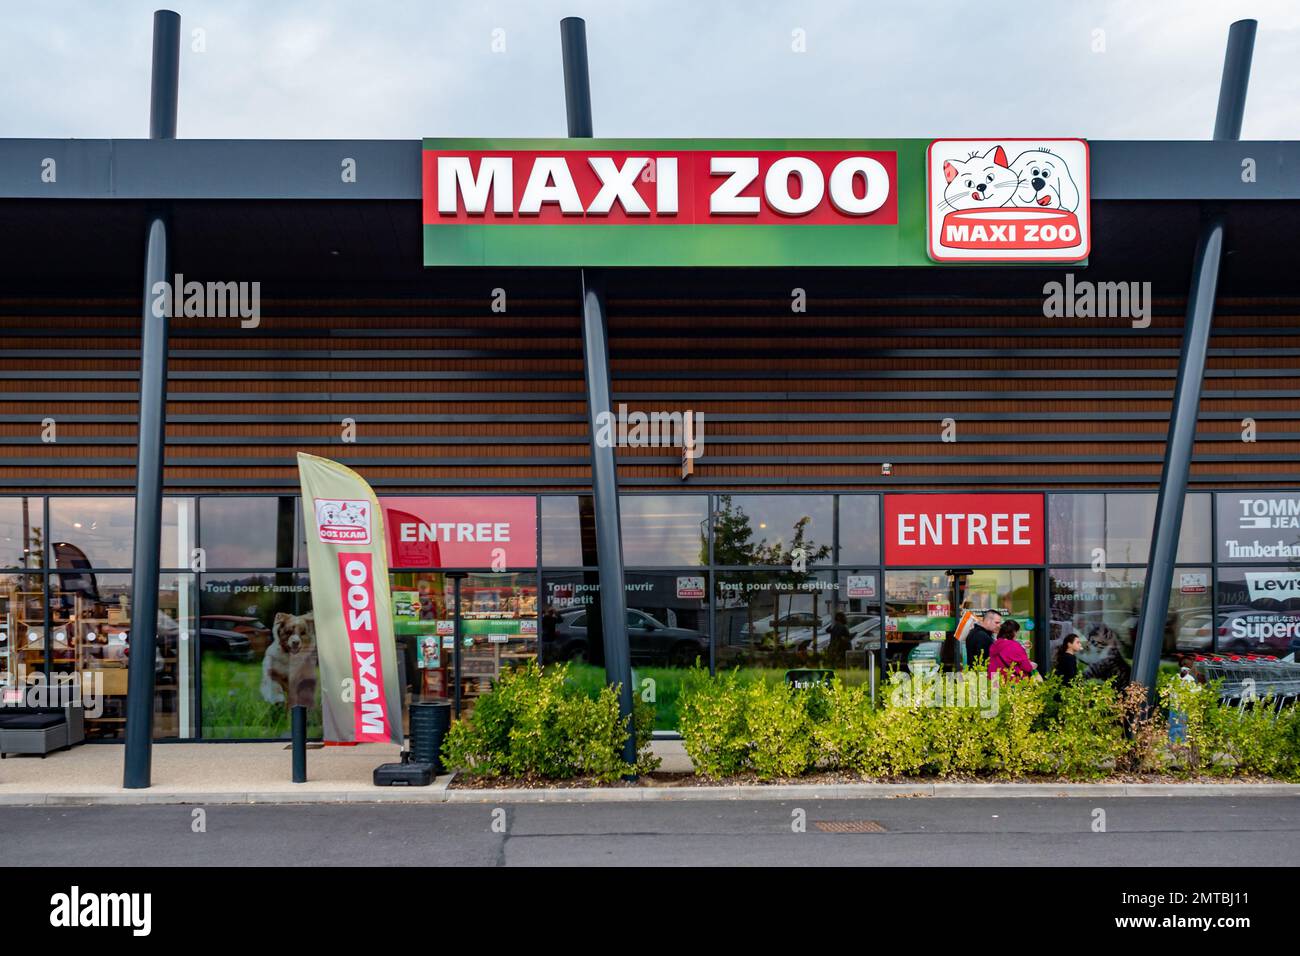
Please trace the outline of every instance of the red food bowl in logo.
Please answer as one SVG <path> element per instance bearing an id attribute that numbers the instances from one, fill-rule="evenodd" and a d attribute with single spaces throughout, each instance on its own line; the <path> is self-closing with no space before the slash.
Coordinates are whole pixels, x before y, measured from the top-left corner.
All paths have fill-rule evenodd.
<path id="1" fill-rule="evenodd" d="M 1055 250 L 1072 248 L 1080 244 L 1080 226 L 1076 214 L 1067 210 L 1000 207 L 992 210 L 964 209 L 948 213 L 943 219 L 941 247 L 956 249 L 989 250 Z"/>

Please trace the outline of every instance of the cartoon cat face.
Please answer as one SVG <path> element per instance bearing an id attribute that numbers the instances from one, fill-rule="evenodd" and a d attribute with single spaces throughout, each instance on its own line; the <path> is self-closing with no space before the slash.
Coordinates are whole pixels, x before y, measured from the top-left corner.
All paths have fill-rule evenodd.
<path id="1" fill-rule="evenodd" d="M 1079 192 L 1068 167 L 1060 157 L 1043 148 L 1024 151 L 1010 165 L 1019 183 L 1014 199 L 1014 205 L 1048 209 L 1061 209 L 1073 212 L 1079 204 Z"/>
<path id="2" fill-rule="evenodd" d="M 945 211 L 961 209 L 1001 207 L 1008 204 L 1015 194 L 1018 184 L 1017 176 L 1008 166 L 1006 154 L 1001 145 L 990 148 L 983 156 L 976 155 L 964 160 L 950 159 L 942 163 L 946 184 L 940 208 Z"/>

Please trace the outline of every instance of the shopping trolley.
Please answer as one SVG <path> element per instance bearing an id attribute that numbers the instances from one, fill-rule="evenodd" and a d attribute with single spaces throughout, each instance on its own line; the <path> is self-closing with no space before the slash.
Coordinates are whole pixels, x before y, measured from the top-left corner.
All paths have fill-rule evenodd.
<path id="1" fill-rule="evenodd" d="M 1221 703 L 1235 705 L 1243 708 L 1259 700 L 1271 698 L 1277 708 L 1295 703 L 1300 696 L 1300 663 L 1289 662 L 1262 655 L 1247 654 L 1243 655 L 1198 655 L 1193 665 L 1197 679 L 1206 683 L 1220 680 L 1219 694 Z"/>

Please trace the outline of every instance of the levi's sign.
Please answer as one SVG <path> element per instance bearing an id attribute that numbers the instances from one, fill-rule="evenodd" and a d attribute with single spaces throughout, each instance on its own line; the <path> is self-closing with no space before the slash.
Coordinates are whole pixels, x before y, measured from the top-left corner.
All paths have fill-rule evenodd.
<path id="1" fill-rule="evenodd" d="M 1044 562 L 1044 507 L 1042 494 L 887 494 L 884 500 L 886 525 L 885 554 L 887 565 L 926 565 L 950 567 L 956 565 L 1035 565 Z"/>

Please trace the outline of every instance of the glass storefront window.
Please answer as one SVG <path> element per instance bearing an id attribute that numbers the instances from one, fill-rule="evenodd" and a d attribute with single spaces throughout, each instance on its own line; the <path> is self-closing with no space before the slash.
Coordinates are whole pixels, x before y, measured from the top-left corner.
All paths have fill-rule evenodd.
<path id="1" fill-rule="evenodd" d="M 831 563 L 833 536 L 833 501 L 831 495 L 725 495 L 718 496 L 713 522 L 715 564 L 721 566 L 776 566 L 789 564 L 791 551 L 797 547 L 804 549 L 808 564 Z"/>
<path id="2" fill-rule="evenodd" d="M 44 499 L 39 497 L 0 497 L 0 568 L 39 568 L 43 566 L 43 523 Z"/>
<path id="3" fill-rule="evenodd" d="M 976 613 L 990 609 L 999 611 L 1005 620 L 1014 620 L 1021 626 L 1016 638 L 1024 645 L 1031 660 L 1038 659 L 1035 646 L 1036 608 L 1033 571 L 1029 569 L 980 569 L 951 577 L 945 569 L 918 571 L 890 571 L 886 573 L 886 655 L 888 661 L 911 667 L 918 661 L 927 667 L 940 660 L 940 648 L 949 634 L 955 634 L 963 612 L 969 610 Z"/>
<path id="4" fill-rule="evenodd" d="M 957 618 L 953 603 L 953 583 L 944 570 L 925 571 L 889 571 L 885 573 L 885 634 L 887 663 L 904 665 L 915 650 L 925 651 L 931 644 L 942 643 L 946 634 L 955 630 Z"/>
<path id="5" fill-rule="evenodd" d="M 33 574 L 0 573 L 0 693 L 5 694 L 0 700 L 11 701 L 15 695 L 20 695 L 22 686 L 45 672 L 45 654 L 46 610 L 42 576 Z"/>
<path id="6" fill-rule="evenodd" d="M 1230 654 L 1247 653 L 1279 657 L 1300 652 L 1300 571 L 1295 568 L 1252 566 L 1220 569 L 1218 584 L 1218 616 L 1214 628 L 1217 650 Z M 1209 624 L 1209 612 L 1207 608 L 1202 617 L 1202 623 Z"/>
<path id="7" fill-rule="evenodd" d="M 523 573 L 469 574 L 461 584 L 461 603 L 460 694 L 463 713 L 471 709 L 476 699 L 490 690 L 493 682 L 503 673 L 538 657 L 538 619 L 536 575 Z M 454 609 L 454 593 L 451 580 L 446 580 L 443 593 L 445 608 Z M 453 665 L 455 647 L 447 648 L 444 640 L 443 651 L 451 650 Z"/>
<path id="8" fill-rule="evenodd" d="M 884 650 L 884 636 L 881 609 L 881 576 L 878 568 L 862 570 L 842 570 L 838 576 L 838 587 L 830 621 L 817 635 L 817 648 L 822 666 L 833 668 L 846 683 L 858 683 L 866 677 L 869 655 L 878 655 Z M 844 613 L 847 636 L 835 629 L 838 613 Z"/>
<path id="9" fill-rule="evenodd" d="M 51 567 L 69 569 L 93 568 L 130 569 L 133 563 L 134 499 L 130 497 L 74 498 L 52 497 L 49 501 L 51 533 Z M 194 540 L 195 516 L 194 498 L 165 497 L 163 501 L 160 549 L 160 567 L 178 569 L 190 566 Z"/>
<path id="10" fill-rule="evenodd" d="M 85 706 L 85 725 L 87 738 L 121 738 L 124 728 L 133 603 L 130 574 L 101 573 L 85 570 L 50 574 L 48 600 L 50 620 L 48 640 L 32 640 L 28 630 L 27 653 L 48 654 L 52 675 L 79 686 Z M 154 735 L 157 739 L 193 736 L 193 703 L 195 598 L 193 574 L 163 573 L 159 585 L 154 677 L 155 686 Z"/>
<path id="11" fill-rule="evenodd" d="M 541 536 L 543 565 L 551 567 L 570 567 L 593 566 L 597 563 L 595 540 L 594 515 L 591 495 L 569 496 L 548 495 L 541 497 Z"/>
<path id="12" fill-rule="evenodd" d="M 640 688 L 653 687 L 649 700 L 655 707 L 657 729 L 674 729 L 679 725 L 677 708 L 683 670 L 697 665 L 707 668 L 710 662 L 707 575 L 693 571 L 629 572 L 625 578 L 626 623 L 634 682 Z M 540 624 L 543 663 L 568 662 L 570 677 L 595 694 L 605 683 L 599 576 L 594 572 L 547 574 L 544 580 L 543 612 Z"/>
<path id="13" fill-rule="evenodd" d="M 68 569 L 87 568 L 131 569 L 133 557 L 134 499 L 129 497 L 71 498 L 53 497 L 49 500 L 51 567 Z"/>
<path id="14" fill-rule="evenodd" d="M 707 564 L 708 555 L 706 533 L 708 498 L 701 495 L 620 495 L 623 552 L 624 566 L 693 566 Z"/>
<path id="15" fill-rule="evenodd" d="M 298 498 L 291 496 L 267 497 L 229 496 L 202 498 L 200 502 L 200 542 L 205 554 L 207 569 L 291 568 L 305 565 L 300 527 Z"/>
<path id="16" fill-rule="evenodd" d="M 1050 645 L 1053 657 L 1062 639 L 1074 632 L 1084 639 L 1084 647 L 1078 656 L 1081 673 L 1090 678 L 1103 679 L 1114 677 L 1119 687 L 1130 681 L 1133 649 L 1139 623 L 1147 569 L 1129 568 L 1096 572 L 1080 569 L 1053 569 L 1050 581 L 1051 606 Z M 1175 573 L 1162 643 L 1160 671 L 1176 671 L 1184 659 L 1209 650 L 1211 638 L 1205 625 L 1211 613 L 1210 572 L 1208 568 L 1178 568 Z"/>
<path id="17" fill-rule="evenodd" d="M 840 495 L 838 499 L 839 548 L 838 563 L 872 565 L 880 563 L 880 495 Z"/>
<path id="18" fill-rule="evenodd" d="M 735 667 L 783 670 L 818 665 L 830 648 L 827 630 L 833 622 L 837 601 L 838 582 L 831 572 L 811 572 L 800 574 L 788 571 L 756 572 L 721 573 L 717 579 L 715 635 L 718 669 Z"/>
<path id="19" fill-rule="evenodd" d="M 1051 543 L 1050 562 L 1062 564 L 1092 564 L 1096 559 L 1096 549 L 1103 549 L 1105 564 L 1145 564 L 1148 560 L 1155 515 L 1156 495 L 1145 493 L 1048 493 L 1049 536 Z M 1192 492 L 1185 500 L 1177 558 L 1181 562 L 1207 562 L 1210 557 L 1210 494 Z"/>
<path id="20" fill-rule="evenodd" d="M 206 574 L 201 576 L 200 603 L 201 699 L 202 735 L 207 738 L 273 738 L 289 736 L 291 709 L 297 702 L 308 706 L 308 735 L 322 735 L 317 653 L 308 574 L 266 571 L 235 574 Z M 275 667 L 265 665 L 269 654 Z"/>
<path id="21" fill-rule="evenodd" d="M 391 576 L 395 636 L 399 658 L 405 661 L 406 684 L 415 701 L 455 700 L 457 690 L 456 676 L 459 659 L 461 714 L 471 711 L 477 698 L 490 690 L 493 683 L 504 673 L 538 657 L 538 617 L 536 575 L 524 573 L 474 573 L 462 578 L 460 613 L 461 647 L 455 643 L 455 591 L 453 578 L 442 572 L 393 572 Z"/>

